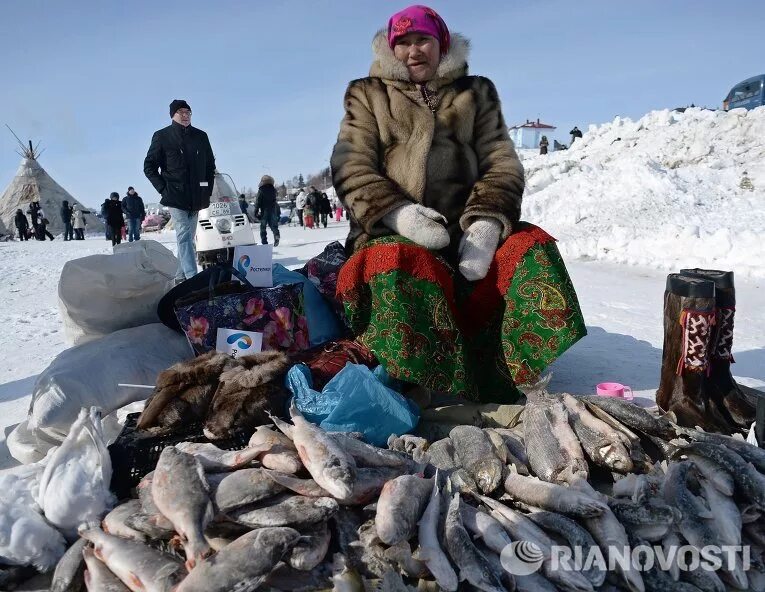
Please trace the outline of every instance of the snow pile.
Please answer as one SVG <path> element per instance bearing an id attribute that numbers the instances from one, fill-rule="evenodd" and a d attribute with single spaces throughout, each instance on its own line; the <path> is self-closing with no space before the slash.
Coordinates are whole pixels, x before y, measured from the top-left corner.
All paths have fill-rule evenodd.
<path id="1" fill-rule="evenodd" d="M 570 258 L 598 259 L 670 270 L 696 266 L 735 270 L 739 274 L 765 278 L 765 247 L 759 235 L 765 226 L 765 108 L 724 112 L 693 108 L 684 112 L 654 111 L 634 122 L 621 116 L 602 126 L 591 126 L 582 139 L 575 142 L 570 149 L 543 156 L 524 151 L 522 157 L 528 178 L 522 218 L 541 226 L 558 238 L 562 252 Z"/>

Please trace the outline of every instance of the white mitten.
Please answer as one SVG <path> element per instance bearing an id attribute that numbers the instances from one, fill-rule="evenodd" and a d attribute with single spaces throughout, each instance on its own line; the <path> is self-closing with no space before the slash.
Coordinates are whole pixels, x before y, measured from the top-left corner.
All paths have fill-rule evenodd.
<path id="1" fill-rule="evenodd" d="M 460 246 L 460 253 L 459 271 L 467 280 L 472 281 L 483 279 L 487 274 L 500 240 L 502 225 L 499 221 L 493 218 L 484 217 L 475 219 L 464 234 Z"/>
<path id="2" fill-rule="evenodd" d="M 446 218 L 435 210 L 415 203 L 400 206 L 383 217 L 382 221 L 386 226 L 402 236 L 428 249 L 438 250 L 448 246 L 450 239 L 448 232 L 444 226 L 447 222 Z"/>

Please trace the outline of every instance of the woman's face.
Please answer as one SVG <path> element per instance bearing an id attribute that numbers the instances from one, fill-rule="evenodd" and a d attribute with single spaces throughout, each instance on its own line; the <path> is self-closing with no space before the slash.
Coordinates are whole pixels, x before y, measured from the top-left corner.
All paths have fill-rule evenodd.
<path id="1" fill-rule="evenodd" d="M 406 66 L 412 82 L 419 83 L 427 82 L 434 77 L 440 61 L 440 46 L 438 40 L 431 36 L 420 33 L 413 32 L 405 35 L 398 39 L 394 47 L 394 56 Z"/>

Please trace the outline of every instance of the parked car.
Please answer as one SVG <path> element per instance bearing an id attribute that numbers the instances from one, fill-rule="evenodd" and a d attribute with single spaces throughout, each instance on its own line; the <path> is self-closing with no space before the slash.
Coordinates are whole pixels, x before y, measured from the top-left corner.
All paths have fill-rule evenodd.
<path id="1" fill-rule="evenodd" d="M 731 109 L 738 108 L 753 109 L 760 106 L 765 105 L 765 73 L 745 80 L 734 86 L 723 101 L 723 109 L 727 111 Z"/>

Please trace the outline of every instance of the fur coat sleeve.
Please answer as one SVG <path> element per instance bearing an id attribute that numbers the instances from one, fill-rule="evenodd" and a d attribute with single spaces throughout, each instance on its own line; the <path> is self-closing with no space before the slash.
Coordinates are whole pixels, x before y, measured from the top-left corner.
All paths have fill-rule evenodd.
<path id="1" fill-rule="evenodd" d="M 350 83 L 344 98 L 345 112 L 331 160 L 333 183 L 338 195 L 366 234 L 372 236 L 389 233 L 382 227 L 381 218 L 400 205 L 413 202 L 402 191 L 399 186 L 383 173 L 380 150 L 380 140 L 377 122 L 371 110 L 365 87 L 365 80 L 358 80 Z"/>
<path id="2" fill-rule="evenodd" d="M 498 220 L 503 226 L 501 238 L 505 238 L 511 234 L 513 226 L 520 218 L 521 204 L 524 187 L 524 174 L 523 167 L 511 141 L 501 110 L 500 101 L 494 84 L 488 78 L 478 77 L 478 83 L 475 88 L 477 109 L 475 117 L 474 134 L 474 148 L 478 161 L 479 177 L 473 186 L 460 219 L 460 226 L 464 232 L 476 218 L 489 217 Z"/>

